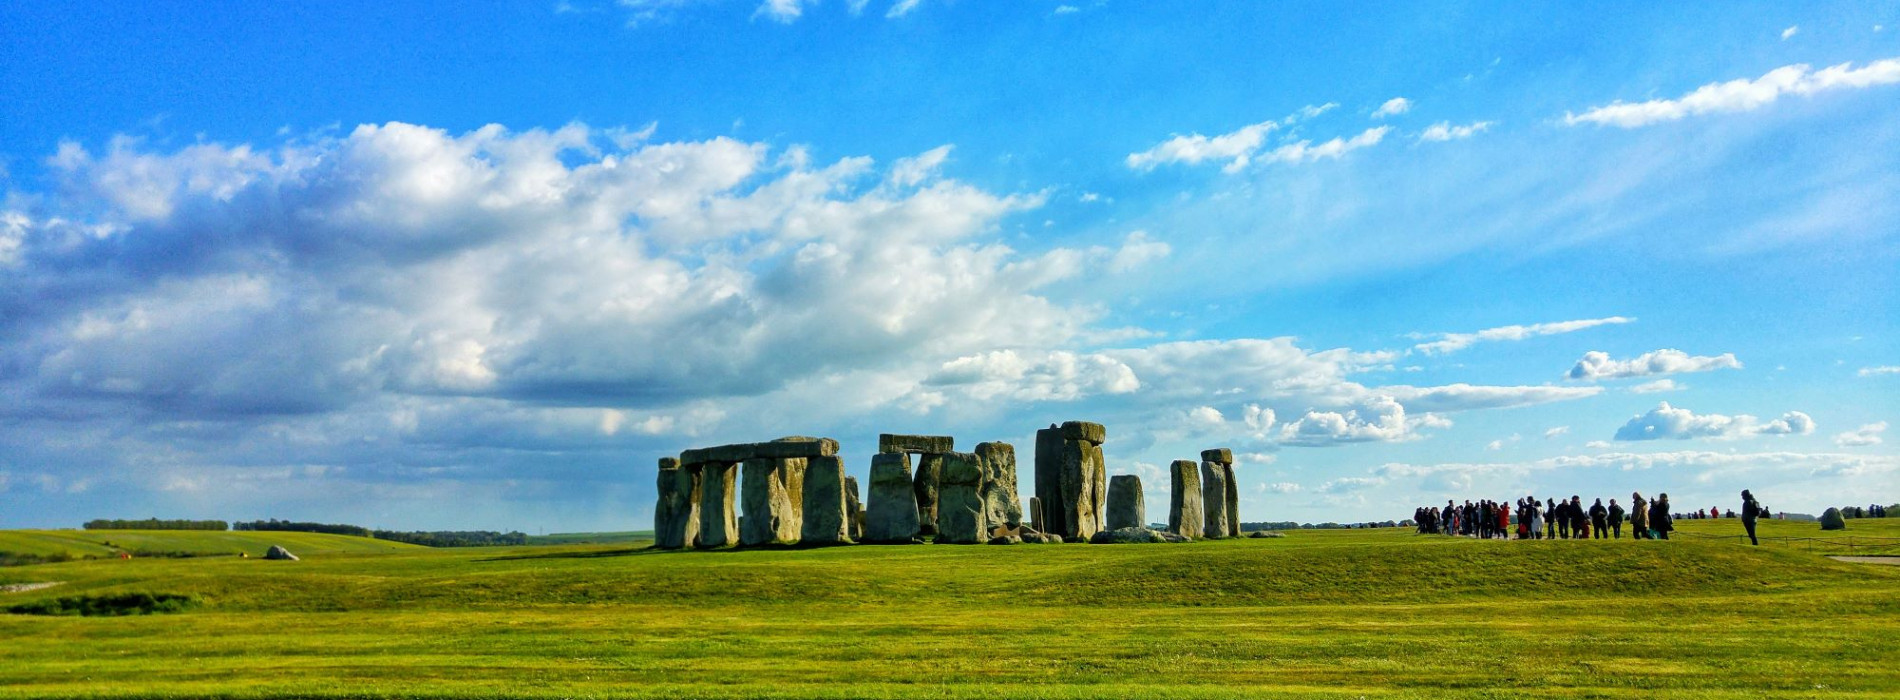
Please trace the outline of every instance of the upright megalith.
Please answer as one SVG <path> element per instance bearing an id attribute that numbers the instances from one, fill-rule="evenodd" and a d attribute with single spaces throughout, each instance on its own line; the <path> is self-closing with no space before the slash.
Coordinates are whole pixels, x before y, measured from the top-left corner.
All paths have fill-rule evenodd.
<path id="1" fill-rule="evenodd" d="M 1845 519 L 1839 508 L 1831 507 L 1824 511 L 1819 520 L 1822 530 L 1826 531 L 1847 529 Z"/>
<path id="2" fill-rule="evenodd" d="M 1030 528 L 1038 532 L 1044 532 L 1044 520 L 1042 514 L 1042 503 L 1039 497 L 1032 496 L 1029 500 L 1028 515 L 1030 522 Z"/>
<path id="3" fill-rule="evenodd" d="M 740 541 L 735 496 L 737 491 L 738 463 L 718 461 L 699 462 L 701 496 L 700 507 L 699 537 L 694 545 L 703 548 L 713 548 L 734 545 Z"/>
<path id="4" fill-rule="evenodd" d="M 659 495 L 655 511 L 655 547 L 663 549 L 679 549 L 693 544 L 698 537 L 700 498 L 700 465 L 682 466 L 676 457 L 659 458 L 657 486 Z"/>
<path id="5" fill-rule="evenodd" d="M 1018 491 L 1017 464 L 1013 445 L 1002 442 L 984 442 L 976 446 L 975 455 L 983 472 L 981 496 L 985 506 L 985 515 L 989 528 L 1004 527 L 1012 529 L 1020 527 L 1023 519 L 1022 507 Z"/>
<path id="6" fill-rule="evenodd" d="M 1118 530 L 1126 528 L 1146 528 L 1145 506 L 1140 479 L 1137 475 L 1116 475 L 1110 479 L 1107 500 L 1106 529 L 1111 530 Z"/>
<path id="7" fill-rule="evenodd" d="M 920 536 L 930 537 L 937 534 L 936 527 L 942 468 L 945 460 L 943 453 L 922 453 L 919 457 L 913 479 L 913 495 L 918 511 Z"/>
<path id="8" fill-rule="evenodd" d="M 851 541 L 849 528 L 850 500 L 847 493 L 842 457 L 827 456 L 806 459 L 802 483 L 803 501 L 800 543 L 811 545 L 843 544 Z"/>
<path id="9" fill-rule="evenodd" d="M 1234 461 L 1231 448 L 1215 448 L 1201 452 L 1203 462 L 1216 464 L 1223 475 L 1225 492 L 1224 497 L 1227 520 L 1226 537 L 1240 537 L 1240 519 L 1237 481 L 1233 465 Z"/>
<path id="10" fill-rule="evenodd" d="M 1103 528 L 1102 501 L 1106 494 L 1106 472 L 1101 444 L 1105 439 L 1106 430 L 1100 424 L 1072 421 L 1037 431 L 1035 491 L 1042 504 L 1043 530 L 1070 539 L 1084 540 Z"/>
<path id="11" fill-rule="evenodd" d="M 863 541 L 878 543 L 911 543 L 918 534 L 919 518 L 908 453 L 899 452 L 874 454 L 870 473 Z"/>
<path id="12" fill-rule="evenodd" d="M 1204 536 L 1203 527 L 1205 514 L 1203 508 L 1199 464 L 1191 460 L 1174 460 L 1171 465 L 1171 495 L 1168 531 L 1184 537 L 1195 538 Z"/>
<path id="13" fill-rule="evenodd" d="M 1203 536 L 1210 539 L 1224 538 L 1229 536 L 1229 515 L 1226 495 L 1227 471 L 1217 463 L 1204 461 L 1201 464 L 1201 478 L 1202 498 L 1204 509 Z"/>
<path id="14" fill-rule="evenodd" d="M 859 483 L 855 477 L 845 476 L 845 492 L 847 508 L 847 517 L 848 533 L 851 540 L 855 542 L 863 539 L 864 512 Z"/>
<path id="15" fill-rule="evenodd" d="M 949 452 L 941 454 L 942 462 L 940 488 L 938 492 L 936 542 L 947 544 L 983 544 L 991 539 L 982 492 L 984 480 L 984 472 L 978 456 L 971 453 Z"/>
<path id="16" fill-rule="evenodd" d="M 756 457 L 742 462 L 743 521 L 740 533 L 740 544 L 748 546 L 776 543 L 792 543 L 797 541 L 800 535 L 799 523 L 794 511 L 793 501 L 786 488 L 787 477 L 783 474 L 789 460 L 761 457 Z"/>

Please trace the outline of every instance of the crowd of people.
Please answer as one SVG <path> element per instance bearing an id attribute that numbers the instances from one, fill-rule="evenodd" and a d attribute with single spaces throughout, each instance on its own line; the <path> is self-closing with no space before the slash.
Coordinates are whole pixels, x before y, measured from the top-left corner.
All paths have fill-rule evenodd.
<path id="1" fill-rule="evenodd" d="M 1586 507 L 1580 496 L 1574 495 L 1567 500 L 1523 497 L 1509 503 L 1488 500 L 1466 501 L 1461 505 L 1449 499 L 1443 506 L 1422 506 L 1416 509 L 1413 520 L 1419 533 L 1494 539 L 1620 539 L 1627 524 L 1634 539 L 1668 539 L 1677 519 L 1721 518 L 1720 508 L 1674 513 L 1667 494 L 1659 494 L 1653 499 L 1646 499 L 1638 492 L 1631 494 L 1628 509 L 1613 497 L 1607 504 L 1599 497 Z M 1751 541 L 1757 543 L 1755 536 L 1756 520 L 1769 512 L 1747 491 L 1743 491 L 1742 521 Z M 1727 517 L 1737 517 L 1731 510 Z"/>

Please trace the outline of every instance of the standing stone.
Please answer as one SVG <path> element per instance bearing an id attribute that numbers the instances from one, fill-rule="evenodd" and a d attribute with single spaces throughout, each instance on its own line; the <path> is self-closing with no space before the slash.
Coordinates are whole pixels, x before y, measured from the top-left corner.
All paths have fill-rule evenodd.
<path id="1" fill-rule="evenodd" d="M 1847 526 L 1844 518 L 1840 510 L 1835 507 L 1830 507 L 1823 512 L 1819 519 L 1821 529 L 1825 531 L 1838 530 L 1845 530 Z"/>
<path id="2" fill-rule="evenodd" d="M 918 534 L 919 519 L 908 453 L 879 453 L 872 458 L 863 541 L 879 543 L 911 543 Z"/>
<path id="3" fill-rule="evenodd" d="M 1174 460 L 1171 465 L 1171 498 L 1168 531 L 1189 538 L 1203 537 L 1204 514 L 1198 465 L 1192 460 Z"/>
<path id="4" fill-rule="evenodd" d="M 849 507 L 842 458 L 835 456 L 808 458 L 802 479 L 803 503 L 800 543 L 815 545 L 850 543 L 849 520 Z"/>
<path id="5" fill-rule="evenodd" d="M 1044 532 L 1042 510 L 1042 504 L 1040 498 L 1033 496 L 1029 500 L 1029 513 L 1031 529 L 1037 532 Z"/>
<path id="6" fill-rule="evenodd" d="M 918 511 L 920 534 L 927 537 L 936 535 L 936 527 L 938 503 L 942 468 L 945 456 L 939 453 L 924 453 L 920 455 L 913 483 L 914 496 Z"/>
<path id="7" fill-rule="evenodd" d="M 951 544 L 980 544 L 989 541 L 990 535 L 982 493 L 984 474 L 979 458 L 975 454 L 958 452 L 943 453 L 940 488 L 938 492 L 936 542 Z"/>
<path id="8" fill-rule="evenodd" d="M 1116 475 L 1110 481 L 1107 500 L 1107 514 L 1106 527 L 1110 530 L 1118 530 L 1126 528 L 1146 528 L 1145 506 L 1140 480 L 1137 475 Z"/>
<path id="9" fill-rule="evenodd" d="M 740 533 L 740 545 L 751 546 L 774 543 L 796 543 L 800 533 L 794 513 L 792 500 L 786 490 L 782 469 L 786 460 L 767 458 L 752 458 L 742 464 L 742 487 L 744 521 Z"/>
<path id="10" fill-rule="evenodd" d="M 1045 532 L 1061 535 L 1068 539 L 1085 540 L 1104 525 L 1103 511 L 1106 492 L 1105 460 L 1099 444 L 1090 438 L 1105 438 L 1105 428 L 1095 423 L 1073 421 L 1038 431 L 1036 461 L 1037 496 L 1043 504 Z"/>
<path id="11" fill-rule="evenodd" d="M 1022 508 L 1018 491 L 1017 468 L 1013 445 L 1001 442 L 985 442 L 977 445 L 975 452 L 984 473 L 982 489 L 986 520 L 991 528 L 999 527 L 1018 528 L 1022 523 Z"/>
<path id="12" fill-rule="evenodd" d="M 734 506 L 739 464 L 730 462 L 708 462 L 701 466 L 700 532 L 696 547 L 711 548 L 729 546 L 739 542 L 738 514 Z"/>
<path id="13" fill-rule="evenodd" d="M 700 493 L 698 464 L 683 469 L 676 458 L 664 457 L 659 460 L 657 486 L 659 495 L 655 510 L 655 547 L 663 549 L 679 549 L 690 545 L 697 539 L 699 527 L 699 507 Z"/>
<path id="14" fill-rule="evenodd" d="M 791 522 L 790 527 L 793 532 L 802 530 L 804 482 L 809 458 L 776 458 L 775 474 L 790 503 Z M 800 438 L 782 438 L 781 441 L 792 441 Z"/>
<path id="15" fill-rule="evenodd" d="M 1238 486 L 1233 464 L 1233 454 L 1230 448 L 1214 448 L 1202 451 L 1201 456 L 1203 461 L 1217 465 L 1223 473 L 1225 484 L 1224 502 L 1227 515 L 1227 524 L 1226 537 L 1239 537 L 1241 526 L 1238 498 Z"/>
<path id="16" fill-rule="evenodd" d="M 863 506 L 860 497 L 859 483 L 855 477 L 845 476 L 845 490 L 847 513 L 848 534 L 852 541 L 863 541 Z"/>
<path id="17" fill-rule="evenodd" d="M 1211 539 L 1226 538 L 1229 532 L 1226 490 L 1226 471 L 1220 464 L 1204 461 L 1201 465 L 1202 494 L 1205 516 L 1203 527 L 1204 537 Z"/>

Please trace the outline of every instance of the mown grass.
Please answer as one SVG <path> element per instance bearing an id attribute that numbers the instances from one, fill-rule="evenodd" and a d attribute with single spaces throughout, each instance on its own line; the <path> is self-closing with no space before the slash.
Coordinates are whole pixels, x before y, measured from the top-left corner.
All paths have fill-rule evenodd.
<path id="1" fill-rule="evenodd" d="M 0 583 L 62 580 L 60 587 L 0 597 L 7 602 L 142 592 L 189 595 L 199 604 L 182 614 L 116 618 L 1 617 L 0 697 L 717 697 L 721 698 L 978 697 L 1046 698 L 1411 697 L 1900 697 L 1900 568 L 1835 562 L 1806 552 L 1717 541 L 1482 542 L 1383 530 L 1293 532 L 1279 539 L 1140 546 L 929 546 L 664 553 L 624 545 L 418 550 L 375 555 L 316 551 L 295 563 L 231 559 L 91 561 L 0 569 Z"/>
<path id="2" fill-rule="evenodd" d="M 69 556 L 75 558 L 111 558 L 127 551 L 135 556 L 142 552 L 168 555 L 233 556 L 243 553 L 253 557 L 261 556 L 273 545 L 282 545 L 297 555 L 368 554 L 420 551 L 426 549 L 415 545 L 361 537 L 295 532 L 116 530 L 0 530 L 0 552 L 40 556 Z"/>

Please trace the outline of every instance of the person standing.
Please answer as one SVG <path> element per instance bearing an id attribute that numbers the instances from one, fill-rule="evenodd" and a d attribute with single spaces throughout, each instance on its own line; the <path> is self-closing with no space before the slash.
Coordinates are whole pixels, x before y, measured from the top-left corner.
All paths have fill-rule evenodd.
<path id="1" fill-rule="evenodd" d="M 1673 517 L 1669 509 L 1668 497 L 1666 493 L 1660 493 L 1650 506 L 1649 521 L 1649 528 L 1657 539 L 1668 540 L 1668 534 L 1673 528 Z"/>
<path id="2" fill-rule="evenodd" d="M 1599 539 L 1608 538 L 1607 527 L 1608 510 L 1603 504 L 1601 498 L 1596 498 L 1589 511 L 1592 529 L 1592 539 Z"/>
<path id="3" fill-rule="evenodd" d="M 1631 516 L 1633 539 L 1649 539 L 1647 501 L 1637 492 L 1633 492 Z"/>
<path id="4" fill-rule="evenodd" d="M 1612 530 L 1615 539 L 1620 539 L 1621 528 L 1625 517 L 1625 510 L 1617 503 L 1615 499 L 1611 499 L 1608 509 L 1608 522 Z"/>
<path id="5" fill-rule="evenodd" d="M 1510 513 L 1511 513 L 1509 504 L 1500 502 L 1498 505 L 1497 518 L 1497 522 L 1498 526 L 1497 530 L 1499 538 L 1504 539 L 1509 539 L 1510 525 L 1511 524 Z"/>
<path id="6" fill-rule="evenodd" d="M 1526 500 L 1526 509 L 1529 514 L 1530 524 L 1529 534 L 1532 539 L 1543 539 L 1544 533 L 1545 520 L 1538 503 L 1533 497 Z M 1520 518 L 1525 517 L 1521 511 Z"/>
<path id="7" fill-rule="evenodd" d="M 1743 490 L 1741 494 L 1743 501 L 1743 506 L 1741 516 L 1742 523 L 1752 545 L 1759 546 L 1756 532 L 1757 520 L 1761 513 L 1760 506 L 1749 490 Z"/>
<path id="8" fill-rule="evenodd" d="M 1571 520 L 1571 533 L 1574 538 L 1585 539 L 1589 538 L 1588 527 L 1588 515 L 1586 510 L 1581 504 L 1580 496 L 1573 494 L 1569 508 L 1569 512 Z"/>
<path id="9" fill-rule="evenodd" d="M 1546 520 L 1546 539 L 1557 539 L 1557 524 L 1559 517 L 1559 513 L 1557 505 L 1554 499 L 1547 499 L 1546 508 L 1544 512 L 1544 516 Z"/>

